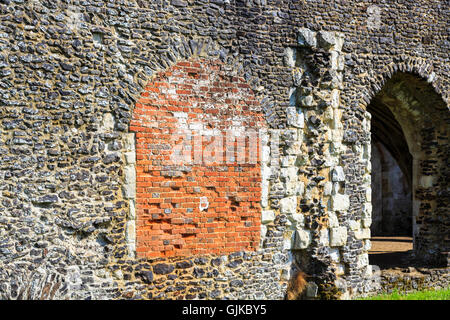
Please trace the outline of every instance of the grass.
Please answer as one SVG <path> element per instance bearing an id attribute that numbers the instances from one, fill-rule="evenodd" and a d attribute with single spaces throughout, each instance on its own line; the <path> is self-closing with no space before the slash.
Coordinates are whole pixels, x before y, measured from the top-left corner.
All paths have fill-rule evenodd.
<path id="1" fill-rule="evenodd" d="M 450 286 L 449 288 L 438 290 L 433 290 L 419 291 L 406 294 L 395 291 L 390 294 L 382 294 L 374 296 L 360 299 L 363 300 L 450 300 Z"/>

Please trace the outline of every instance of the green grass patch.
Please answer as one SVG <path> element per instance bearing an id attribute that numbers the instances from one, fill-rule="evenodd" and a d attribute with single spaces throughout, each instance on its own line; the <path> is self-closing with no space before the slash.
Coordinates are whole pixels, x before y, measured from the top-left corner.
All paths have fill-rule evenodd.
<path id="1" fill-rule="evenodd" d="M 431 290 L 419 291 L 406 294 L 399 292 L 396 290 L 390 294 L 382 294 L 374 296 L 358 299 L 359 300 L 450 300 L 450 286 L 449 288 L 438 290 Z"/>

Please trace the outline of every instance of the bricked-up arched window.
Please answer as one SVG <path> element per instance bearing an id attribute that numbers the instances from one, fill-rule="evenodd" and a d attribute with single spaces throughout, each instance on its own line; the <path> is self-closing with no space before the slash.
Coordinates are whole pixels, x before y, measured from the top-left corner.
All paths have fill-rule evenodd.
<path id="1" fill-rule="evenodd" d="M 259 103 L 242 77 L 228 76 L 221 61 L 209 59 L 194 59 L 180 62 L 155 77 L 147 86 L 134 110 L 130 131 L 135 132 L 136 144 L 136 220 L 137 256 L 143 257 L 184 256 L 213 253 L 225 254 L 242 250 L 255 250 L 259 246 L 261 213 L 260 201 L 261 195 L 261 174 L 259 144 L 259 130 L 265 127 L 265 121 L 259 110 Z"/>

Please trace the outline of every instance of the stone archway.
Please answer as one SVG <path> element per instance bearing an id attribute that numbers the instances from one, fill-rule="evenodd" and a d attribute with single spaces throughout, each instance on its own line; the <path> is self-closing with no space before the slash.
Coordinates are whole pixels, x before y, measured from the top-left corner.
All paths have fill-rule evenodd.
<path id="1" fill-rule="evenodd" d="M 403 225 L 411 221 L 411 233 L 413 240 L 413 256 L 417 259 L 436 265 L 446 263 L 449 245 L 448 232 L 448 196 L 446 192 L 446 178 L 448 174 L 447 158 L 449 153 L 448 140 L 448 126 L 449 112 L 446 104 L 429 83 L 410 73 L 399 72 L 393 75 L 373 99 L 367 109 L 372 116 L 372 151 L 372 180 L 385 173 L 384 190 L 373 190 L 372 198 L 373 208 L 372 214 L 373 230 L 378 228 L 393 232 L 406 231 L 410 227 Z M 384 226 L 377 219 L 377 211 L 383 211 L 388 203 L 391 214 L 388 224 Z M 377 159 L 387 167 L 382 173 L 377 172 Z M 390 197 L 389 201 L 385 201 L 384 197 Z M 377 186 L 376 180 L 371 186 Z"/>

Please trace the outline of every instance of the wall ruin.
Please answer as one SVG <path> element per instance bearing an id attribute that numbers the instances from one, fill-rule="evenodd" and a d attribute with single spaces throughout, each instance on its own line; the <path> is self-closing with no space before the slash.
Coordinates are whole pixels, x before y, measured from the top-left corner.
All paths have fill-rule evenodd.
<path id="1" fill-rule="evenodd" d="M 368 107 L 375 98 L 392 111 L 405 135 L 413 161 L 413 232 L 418 256 L 446 263 L 450 249 L 448 234 L 448 127 L 449 83 L 447 26 L 444 18 L 449 10 L 444 1 L 397 1 L 393 3 L 366 1 L 267 1 L 263 0 L 159 1 L 4 1 L 0 1 L 0 154 L 0 298 L 5 299 L 180 299 L 284 299 L 287 283 L 298 268 L 310 274 L 311 298 L 335 299 L 363 295 L 377 289 L 368 259 L 372 207 L 371 178 L 371 114 Z M 170 72 L 193 62 L 200 73 L 216 67 L 243 96 L 250 109 L 257 106 L 258 112 L 241 111 L 249 126 L 267 129 L 260 141 L 260 158 L 253 167 L 242 166 L 242 172 L 252 172 L 254 178 L 248 186 L 245 178 L 238 182 L 252 194 L 248 202 L 218 194 L 211 197 L 206 178 L 199 186 L 201 195 L 194 201 L 196 214 L 208 214 L 208 210 L 222 208 L 227 217 L 237 217 L 240 209 L 250 216 L 236 223 L 229 251 L 220 249 L 214 240 L 209 251 L 183 250 L 176 237 L 161 237 L 188 216 L 173 217 L 170 223 L 148 223 L 143 218 L 155 203 L 165 203 L 154 214 L 182 214 L 176 210 L 189 209 L 170 201 L 172 193 L 183 200 L 191 190 L 145 190 L 143 183 L 159 170 L 145 172 L 146 161 L 159 161 L 150 144 L 165 145 L 167 140 L 153 141 L 144 131 L 163 122 L 148 117 L 162 111 L 146 99 L 156 92 L 156 83 L 171 83 Z M 227 113 L 237 105 L 214 100 L 211 114 L 222 131 L 231 117 Z M 185 115 L 167 109 L 166 123 L 181 122 Z M 191 229 L 215 237 L 215 231 L 205 224 Z M 227 105 L 224 118 L 214 115 Z M 249 238 L 241 241 L 236 238 L 247 232 Z M 188 70 L 182 79 L 193 77 Z"/>

